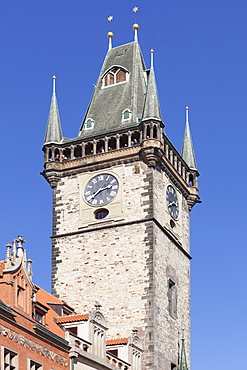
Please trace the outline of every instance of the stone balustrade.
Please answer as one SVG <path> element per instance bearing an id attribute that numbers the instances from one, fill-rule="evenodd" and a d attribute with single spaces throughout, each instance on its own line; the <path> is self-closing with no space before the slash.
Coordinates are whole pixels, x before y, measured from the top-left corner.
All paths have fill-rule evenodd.
<path id="1" fill-rule="evenodd" d="M 116 368 L 123 370 L 131 370 L 131 365 L 115 356 L 111 353 L 110 352 L 106 352 L 106 361 L 110 364 L 114 366 L 116 366 Z"/>
<path id="2" fill-rule="evenodd" d="M 169 140 L 163 133 L 161 136 L 161 128 L 154 125 L 148 125 L 143 123 L 140 129 L 120 134 L 113 135 L 102 138 L 86 141 L 62 143 L 63 144 L 49 144 L 44 147 L 45 156 L 44 154 L 45 169 L 57 169 L 72 168 L 83 164 L 105 159 L 110 158 L 108 154 L 111 153 L 111 158 L 119 155 L 118 151 L 121 150 L 121 154 L 126 155 L 130 154 L 128 151 L 129 148 L 138 147 L 138 150 L 132 150 L 131 153 L 140 151 L 140 147 L 146 147 L 151 146 L 158 147 L 163 153 L 163 155 L 184 180 L 189 185 L 197 187 L 197 171 L 191 170 Z"/>

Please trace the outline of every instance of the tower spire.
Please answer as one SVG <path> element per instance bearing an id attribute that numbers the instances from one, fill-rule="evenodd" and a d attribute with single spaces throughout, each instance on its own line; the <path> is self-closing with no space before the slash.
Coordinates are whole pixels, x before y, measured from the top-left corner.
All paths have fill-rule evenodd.
<path id="1" fill-rule="evenodd" d="M 190 168 L 190 169 L 197 170 L 195 156 L 193 147 L 192 138 L 190 130 L 189 121 L 189 107 L 186 107 L 186 122 L 184 136 L 183 144 L 182 149 L 182 156 L 185 161 Z"/>
<path id="2" fill-rule="evenodd" d="M 153 118 L 160 120 L 161 120 L 160 106 L 159 102 L 157 89 L 154 71 L 153 61 L 153 57 L 154 51 L 153 49 L 150 50 L 151 58 L 151 66 L 148 81 L 147 88 L 146 97 L 144 105 L 143 117 L 142 120 Z"/>
<path id="3" fill-rule="evenodd" d="M 180 361 L 179 370 L 189 370 L 187 363 L 185 348 L 185 342 L 184 333 L 184 329 L 182 329 L 182 337 L 181 354 Z"/>
<path id="4" fill-rule="evenodd" d="M 44 144 L 53 143 L 60 143 L 62 139 L 62 131 L 60 122 L 60 118 L 59 114 L 58 105 L 56 97 L 56 76 L 53 76 L 53 90 L 51 102 L 46 131 L 45 137 Z"/>

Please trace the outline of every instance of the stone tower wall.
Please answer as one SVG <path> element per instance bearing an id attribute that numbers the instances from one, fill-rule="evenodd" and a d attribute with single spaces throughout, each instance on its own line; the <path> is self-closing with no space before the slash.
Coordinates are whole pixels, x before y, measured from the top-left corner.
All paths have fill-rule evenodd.
<path id="1" fill-rule="evenodd" d="M 137 161 L 119 166 L 113 166 L 100 172 L 117 171 L 121 176 L 121 210 L 114 221 L 103 221 L 84 224 L 81 215 L 82 203 L 80 187 L 83 174 L 62 178 L 54 192 L 53 263 L 53 293 L 73 306 L 77 312 L 88 312 L 96 301 L 100 302 L 110 328 L 108 337 L 129 336 L 132 328 L 138 328 L 145 347 L 144 368 L 170 370 L 172 362 L 177 364 L 176 347 L 178 352 L 178 333 L 183 323 L 188 330 L 190 325 L 189 282 L 189 258 L 185 251 L 189 252 L 189 217 L 187 203 L 179 193 L 180 209 L 180 217 L 175 231 L 170 228 L 165 195 L 166 185 L 171 182 L 162 170 L 147 167 L 143 162 Z M 177 318 L 172 318 L 169 312 L 168 282 L 170 278 L 176 285 L 177 293 Z"/>

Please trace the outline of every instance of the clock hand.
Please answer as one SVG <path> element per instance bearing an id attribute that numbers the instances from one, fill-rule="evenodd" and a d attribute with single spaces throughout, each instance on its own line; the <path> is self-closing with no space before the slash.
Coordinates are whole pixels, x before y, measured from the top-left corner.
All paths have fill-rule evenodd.
<path id="1" fill-rule="evenodd" d="M 99 193 L 104 190 L 111 188 L 113 186 L 110 184 L 108 185 L 107 186 L 103 188 L 99 188 L 93 195 L 91 199 L 93 198 Z"/>
<path id="2" fill-rule="evenodd" d="M 173 202 L 169 204 L 168 207 L 171 207 L 175 205 L 177 208 L 178 204 L 175 202 Z"/>

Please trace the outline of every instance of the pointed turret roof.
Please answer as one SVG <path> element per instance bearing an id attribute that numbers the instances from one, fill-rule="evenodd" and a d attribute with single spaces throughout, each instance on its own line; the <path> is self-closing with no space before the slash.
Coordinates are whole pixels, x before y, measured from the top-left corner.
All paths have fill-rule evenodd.
<path id="1" fill-rule="evenodd" d="M 130 127 L 134 127 L 139 125 L 142 116 L 144 101 L 144 97 L 146 90 L 146 77 L 144 72 L 146 68 L 138 42 L 136 41 L 127 44 L 112 48 L 108 51 L 95 88 L 91 101 L 80 129 L 79 136 L 84 138 L 91 137 L 105 133 L 117 131 Z M 125 111 L 129 111 L 129 118 L 123 117 Z M 90 119 L 90 130 L 85 123 Z"/>
<path id="2" fill-rule="evenodd" d="M 181 353 L 180 361 L 179 370 L 189 370 L 188 365 L 187 367 L 187 362 L 185 348 L 184 329 L 183 328 L 182 340 Z"/>
<path id="3" fill-rule="evenodd" d="M 57 100 L 56 96 L 55 85 L 56 78 L 57 77 L 53 76 L 53 92 L 51 102 L 49 115 L 47 125 L 44 143 L 44 145 L 50 143 L 60 143 L 62 139 L 62 132 L 59 113 Z"/>
<path id="4" fill-rule="evenodd" d="M 190 108 L 186 107 L 186 124 L 185 128 L 183 144 L 182 149 L 182 156 L 185 161 L 190 168 L 190 169 L 197 170 L 196 163 L 196 161 L 193 147 L 192 138 L 190 130 L 188 114 L 189 109 Z"/>
<path id="5" fill-rule="evenodd" d="M 144 120 L 152 118 L 157 119 L 161 121 L 161 116 L 160 107 L 156 83 L 154 70 L 153 63 L 153 55 L 154 51 L 152 50 L 150 51 L 151 55 L 151 65 L 148 82 L 145 102 L 142 120 Z"/>

